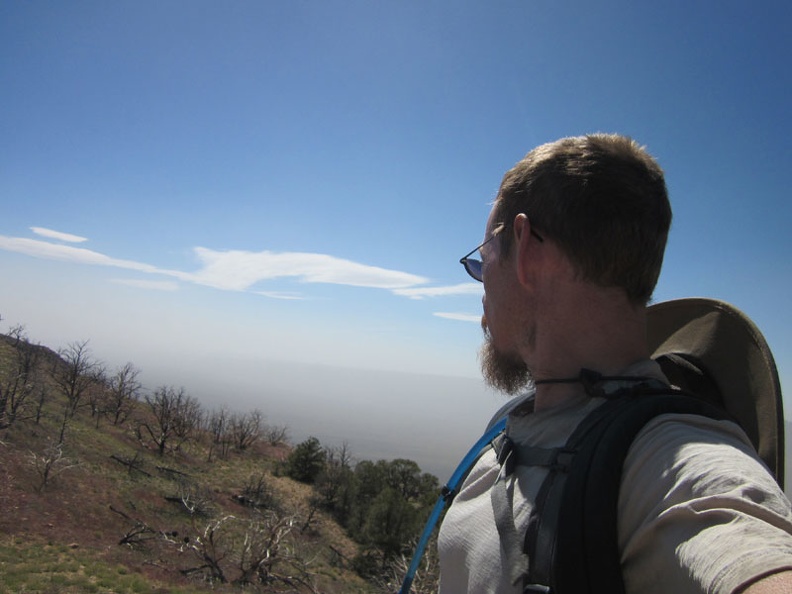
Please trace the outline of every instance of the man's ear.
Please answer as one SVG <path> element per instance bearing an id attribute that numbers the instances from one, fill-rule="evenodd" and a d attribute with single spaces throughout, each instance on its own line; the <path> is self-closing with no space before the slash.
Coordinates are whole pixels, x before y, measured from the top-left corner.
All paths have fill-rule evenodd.
<path id="1" fill-rule="evenodd" d="M 536 265 L 538 264 L 537 243 L 535 240 L 535 236 L 531 234 L 530 219 L 523 213 L 516 216 L 512 226 L 513 230 L 517 271 L 517 275 L 519 282 L 523 285 L 529 284 L 533 282 Z"/>

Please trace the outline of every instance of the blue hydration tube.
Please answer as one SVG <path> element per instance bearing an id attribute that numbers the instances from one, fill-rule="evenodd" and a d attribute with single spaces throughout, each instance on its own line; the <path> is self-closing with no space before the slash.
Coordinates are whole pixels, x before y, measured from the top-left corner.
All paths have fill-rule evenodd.
<path id="1" fill-rule="evenodd" d="M 442 490 L 441 494 L 428 519 L 417 545 L 410 565 L 403 581 L 399 594 L 409 594 L 411 586 L 429 540 L 443 510 L 447 504 L 453 497 L 459 484 L 479 457 L 483 449 L 505 429 L 506 423 L 506 415 L 490 427 L 473 446 L 460 463 Z"/>

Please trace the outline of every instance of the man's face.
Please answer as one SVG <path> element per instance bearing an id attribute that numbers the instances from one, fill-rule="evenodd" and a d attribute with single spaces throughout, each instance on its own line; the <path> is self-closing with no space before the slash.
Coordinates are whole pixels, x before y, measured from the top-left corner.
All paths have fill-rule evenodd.
<path id="1" fill-rule="evenodd" d="M 499 238 L 482 246 L 481 253 L 484 289 L 482 327 L 485 339 L 480 351 L 480 360 L 483 376 L 488 385 L 507 394 L 514 394 L 524 389 L 531 379 L 531 375 L 516 346 L 520 342 L 519 331 L 521 326 L 515 291 L 516 273 L 508 258 L 502 258 Z M 490 237 L 498 228 L 498 221 L 494 220 L 494 207 L 487 224 L 485 239 Z M 500 233 L 512 233 L 511 225 L 507 225 Z"/>

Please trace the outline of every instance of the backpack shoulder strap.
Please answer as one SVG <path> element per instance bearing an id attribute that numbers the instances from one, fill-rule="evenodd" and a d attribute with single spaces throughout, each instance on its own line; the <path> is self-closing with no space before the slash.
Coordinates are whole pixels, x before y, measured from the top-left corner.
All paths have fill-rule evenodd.
<path id="1" fill-rule="evenodd" d="M 661 414 L 672 413 L 696 414 L 718 419 L 728 418 L 726 412 L 706 402 L 678 393 L 618 397 L 605 403 L 583 420 L 568 441 L 564 449 L 571 457 L 568 466 L 552 467 L 537 499 L 536 516 L 530 521 L 524 548 L 531 562 L 525 583 L 525 592 L 551 592 L 555 594 L 607 592 L 616 594 L 624 592 L 618 544 L 617 509 L 623 462 L 635 437 L 650 420 Z"/>

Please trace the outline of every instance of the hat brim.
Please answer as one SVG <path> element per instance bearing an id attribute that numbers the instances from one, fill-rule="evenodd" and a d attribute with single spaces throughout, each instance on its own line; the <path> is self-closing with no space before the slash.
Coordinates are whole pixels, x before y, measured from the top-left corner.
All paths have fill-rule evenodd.
<path id="1" fill-rule="evenodd" d="M 780 383 L 772 354 L 763 336 L 754 323 L 742 312 L 726 302 L 704 298 L 686 298 L 650 305 L 647 315 L 647 339 L 652 358 L 658 361 L 670 382 L 688 392 L 697 393 L 723 407 L 744 429 L 760 456 L 783 487 L 784 463 L 784 422 Z"/>

